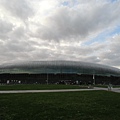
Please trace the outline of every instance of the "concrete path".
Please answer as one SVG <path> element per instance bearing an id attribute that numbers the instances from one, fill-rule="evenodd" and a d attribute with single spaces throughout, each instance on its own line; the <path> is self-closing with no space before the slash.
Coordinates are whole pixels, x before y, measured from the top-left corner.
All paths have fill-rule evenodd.
<path id="1" fill-rule="evenodd" d="M 113 88 L 111 91 L 115 92 L 120 93 L 120 88 Z"/>
<path id="2" fill-rule="evenodd" d="M 112 88 L 111 91 L 114 92 L 120 93 L 120 88 Z M 104 88 L 94 87 L 95 90 L 104 90 L 108 91 L 108 88 Z"/>
<path id="3" fill-rule="evenodd" d="M 67 89 L 53 90 L 16 90 L 4 91 L 0 91 L 0 94 L 11 93 L 35 93 L 48 92 L 68 92 L 81 91 L 90 91 L 99 90 L 103 90 L 108 91 L 108 89 L 106 88 L 94 87 L 94 89 Z M 119 92 L 120 94 L 120 88 L 114 88 L 110 91 L 117 92 Z"/>
<path id="4" fill-rule="evenodd" d="M 58 90 L 18 90 L 4 91 L 0 91 L 0 93 L 32 93 L 45 92 L 66 92 L 79 91 L 85 91 L 96 90 L 94 89 L 62 89 Z"/>

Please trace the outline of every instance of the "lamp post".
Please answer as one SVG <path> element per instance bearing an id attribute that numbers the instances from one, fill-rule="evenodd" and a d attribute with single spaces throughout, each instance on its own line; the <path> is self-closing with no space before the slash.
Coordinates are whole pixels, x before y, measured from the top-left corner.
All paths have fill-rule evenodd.
<path id="1" fill-rule="evenodd" d="M 47 80 L 46 81 L 48 86 L 48 72 L 47 74 Z"/>
<path id="2" fill-rule="evenodd" d="M 95 86 L 95 77 L 93 73 L 93 83 Z"/>

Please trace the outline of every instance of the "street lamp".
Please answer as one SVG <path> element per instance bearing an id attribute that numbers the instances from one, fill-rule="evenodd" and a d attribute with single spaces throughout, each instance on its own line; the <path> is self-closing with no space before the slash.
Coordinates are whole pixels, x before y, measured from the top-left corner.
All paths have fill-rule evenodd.
<path id="1" fill-rule="evenodd" d="M 48 86 L 48 72 L 47 74 L 47 80 L 46 81 Z"/>
<path id="2" fill-rule="evenodd" d="M 93 73 L 93 83 L 95 86 L 95 77 Z"/>

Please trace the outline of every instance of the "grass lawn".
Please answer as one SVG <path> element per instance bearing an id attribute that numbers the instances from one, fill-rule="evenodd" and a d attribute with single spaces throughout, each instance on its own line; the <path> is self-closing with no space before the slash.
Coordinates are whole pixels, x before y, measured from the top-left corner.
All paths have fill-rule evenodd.
<path id="1" fill-rule="evenodd" d="M 94 85 L 94 87 L 97 87 L 108 88 L 108 85 Z"/>
<path id="2" fill-rule="evenodd" d="M 111 92 L 105 91 L 84 91 L 80 92 L 51 93 L 35 93 L 15 94 L 0 94 L 0 120 L 120 120 L 120 94 L 118 93 Z"/>
<path id="3" fill-rule="evenodd" d="M 89 88 L 87 86 L 83 86 L 73 85 L 45 85 L 41 84 L 43 85 L 39 84 L 22 84 L 18 85 L 0 85 L 0 90 L 45 90 L 60 89 L 79 89 L 82 88 L 80 89 Z"/>
<path id="4" fill-rule="evenodd" d="M 108 88 L 108 85 L 94 85 L 94 87 L 97 87 Z M 112 85 L 113 88 L 120 88 L 120 85 Z"/>

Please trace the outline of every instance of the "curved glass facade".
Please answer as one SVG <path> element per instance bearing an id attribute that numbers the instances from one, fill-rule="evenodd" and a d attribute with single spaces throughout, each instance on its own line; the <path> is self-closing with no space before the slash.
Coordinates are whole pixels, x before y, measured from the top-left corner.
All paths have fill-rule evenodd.
<path id="1" fill-rule="evenodd" d="M 120 76 L 120 69 L 115 68 L 113 67 L 97 64 L 89 63 L 85 62 L 69 61 L 32 61 L 30 62 L 18 63 L 8 64 L 4 64 L 0 66 L 0 74 L 5 73 L 29 73 L 33 74 L 40 73 L 40 74 L 45 73 L 51 73 L 55 74 L 60 73 L 65 73 L 69 74 L 73 73 L 78 74 L 91 74 L 107 76 L 113 75 L 114 76 Z"/>

